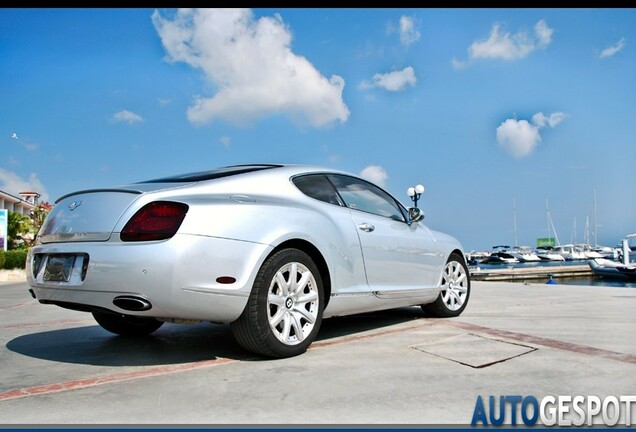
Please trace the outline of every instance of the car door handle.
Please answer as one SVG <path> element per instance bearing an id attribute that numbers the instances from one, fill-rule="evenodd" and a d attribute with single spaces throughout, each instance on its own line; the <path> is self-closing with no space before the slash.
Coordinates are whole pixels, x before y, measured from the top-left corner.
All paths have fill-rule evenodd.
<path id="1" fill-rule="evenodd" d="M 363 224 L 358 225 L 358 228 L 363 231 L 367 232 L 371 232 L 375 230 L 375 227 L 372 225 L 367 223 L 363 223 Z"/>

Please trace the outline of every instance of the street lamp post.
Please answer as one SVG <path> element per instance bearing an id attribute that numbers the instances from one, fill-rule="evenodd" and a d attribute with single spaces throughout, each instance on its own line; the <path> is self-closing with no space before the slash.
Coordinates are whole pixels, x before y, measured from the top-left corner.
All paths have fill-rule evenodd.
<path id="1" fill-rule="evenodd" d="M 407 193 L 409 197 L 413 200 L 415 208 L 416 206 L 417 208 L 417 203 L 425 189 L 423 185 L 419 184 L 414 187 L 410 187 L 407 189 Z"/>

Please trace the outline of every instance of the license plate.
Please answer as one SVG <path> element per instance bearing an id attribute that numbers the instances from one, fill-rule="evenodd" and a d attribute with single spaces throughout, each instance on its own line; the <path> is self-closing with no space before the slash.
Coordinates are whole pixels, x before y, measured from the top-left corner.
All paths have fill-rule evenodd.
<path id="1" fill-rule="evenodd" d="M 76 255 L 52 255 L 48 257 L 43 277 L 44 281 L 63 282 L 69 282 L 75 262 Z"/>

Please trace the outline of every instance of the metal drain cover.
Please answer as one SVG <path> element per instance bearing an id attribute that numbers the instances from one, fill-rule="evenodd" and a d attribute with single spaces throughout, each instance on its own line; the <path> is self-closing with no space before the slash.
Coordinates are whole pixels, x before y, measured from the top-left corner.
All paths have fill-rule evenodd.
<path id="1" fill-rule="evenodd" d="M 533 347 L 491 339 L 476 335 L 466 333 L 451 337 L 435 343 L 416 345 L 412 346 L 414 349 L 459 363 L 468 366 L 475 368 L 482 368 L 536 351 L 538 349 Z"/>

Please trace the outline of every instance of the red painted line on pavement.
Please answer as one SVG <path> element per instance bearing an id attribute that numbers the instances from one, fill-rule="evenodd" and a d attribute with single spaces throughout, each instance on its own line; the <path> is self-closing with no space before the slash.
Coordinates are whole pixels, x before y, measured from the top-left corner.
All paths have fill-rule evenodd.
<path id="1" fill-rule="evenodd" d="M 31 387 L 10 390 L 0 393 L 0 401 L 80 389 L 101 385 L 146 378 L 218 366 L 240 362 L 241 361 L 225 358 L 218 358 L 214 360 L 207 360 L 198 362 L 149 368 L 143 370 L 84 379 Z M 414 325 L 367 334 L 338 338 L 336 340 L 318 341 L 311 345 L 310 350 L 345 344 L 351 342 L 407 331 L 430 323 L 419 319 Z"/>
<path id="2" fill-rule="evenodd" d="M 148 368 L 143 370 L 84 379 L 31 387 L 10 390 L 0 393 L 0 401 L 8 400 L 26 397 L 87 388 L 107 384 L 158 376 L 181 372 L 194 370 L 234 363 L 240 361 L 224 358 L 218 358 L 216 359 L 189 363 Z"/>
<path id="3" fill-rule="evenodd" d="M 427 325 L 431 325 L 432 323 L 428 321 L 418 319 L 414 325 L 400 327 L 366 334 L 341 337 L 334 340 L 317 341 L 311 344 L 309 350 L 316 348 L 320 348 L 330 346 L 340 345 L 345 343 L 368 339 L 393 334 L 403 332 Z"/>
<path id="4" fill-rule="evenodd" d="M 627 363 L 636 364 L 636 355 L 608 350 L 547 338 L 503 330 L 472 324 L 456 321 L 445 321 L 442 323 L 466 330 L 485 333 L 491 335 L 543 346 L 561 350 L 619 361 Z"/>
<path id="5" fill-rule="evenodd" d="M 11 305 L 0 307 L 0 311 L 10 310 L 15 309 L 29 305 L 33 304 L 33 302 L 27 302 L 23 303 Z"/>
<path id="6" fill-rule="evenodd" d="M 417 319 L 414 324 L 365 334 L 341 337 L 331 340 L 316 341 L 310 346 L 309 350 L 324 348 L 403 332 L 429 325 L 439 324 L 448 325 L 465 330 L 487 334 L 495 336 L 572 352 L 596 356 L 629 363 L 636 364 L 636 356 L 628 354 L 536 336 L 502 330 L 457 321 Z M 222 358 L 183 364 L 154 367 L 136 371 L 44 385 L 10 390 L 0 393 L 0 401 L 86 388 L 101 385 L 190 371 L 240 362 L 241 360 Z M 67 324 L 74 321 L 66 321 Z"/>

